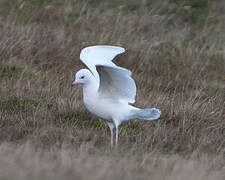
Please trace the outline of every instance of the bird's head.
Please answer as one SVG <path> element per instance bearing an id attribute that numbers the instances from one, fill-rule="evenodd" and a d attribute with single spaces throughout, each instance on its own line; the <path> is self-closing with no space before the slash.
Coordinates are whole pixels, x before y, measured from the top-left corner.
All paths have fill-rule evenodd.
<path id="1" fill-rule="evenodd" d="M 76 84 L 81 84 L 83 85 L 88 83 L 91 79 L 93 75 L 92 74 L 88 69 L 82 69 L 78 71 L 75 75 L 75 79 L 73 83 L 72 82 L 72 86 Z"/>

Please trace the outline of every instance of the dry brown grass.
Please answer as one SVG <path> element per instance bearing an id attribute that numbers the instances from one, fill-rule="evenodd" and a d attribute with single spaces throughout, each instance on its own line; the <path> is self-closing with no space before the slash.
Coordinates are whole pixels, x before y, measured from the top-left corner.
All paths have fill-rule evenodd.
<path id="1" fill-rule="evenodd" d="M 45 151 L 36 149 L 28 143 L 21 146 L 15 151 L 16 147 L 8 144 L 2 144 L 0 147 L 0 169 L 1 179 L 15 179 L 19 180 L 30 179 L 57 179 L 65 179 L 69 180 L 75 179 L 79 180 L 86 179 L 100 180 L 107 179 L 111 180 L 118 179 L 137 179 L 174 180 L 186 179 L 191 180 L 214 180 L 212 179 L 222 180 L 225 178 L 224 167 L 224 162 L 221 158 L 221 156 L 213 157 L 208 156 L 197 158 L 194 152 L 189 159 L 184 159 L 177 155 L 162 155 L 153 152 L 151 153 L 141 155 L 136 153 L 134 154 L 130 151 L 121 158 L 121 154 L 106 150 L 102 152 L 92 145 L 84 144 L 75 150 L 72 148 L 62 148 L 59 150 L 52 149 L 49 151 Z"/>
<path id="2" fill-rule="evenodd" d="M 1 147 L 0 177 L 4 179 L 38 179 L 42 176 L 46 179 L 71 179 L 75 177 L 79 179 L 183 179 L 224 179 L 225 133 L 225 62 L 224 11 L 225 3 L 220 1 L 203 6 L 194 4 L 191 0 L 181 3 L 174 1 L 146 1 L 141 2 L 133 0 L 127 1 L 110 1 L 102 4 L 100 0 L 95 3 L 80 1 L 23 1 L 15 0 L 11 1 L 1 0 L 0 5 L 0 136 Z M 79 60 L 79 53 L 83 47 L 95 44 L 104 44 L 121 45 L 127 49 L 127 53 L 117 58 L 116 63 L 131 70 L 138 87 L 137 106 L 144 107 L 156 107 L 162 110 L 162 116 L 158 121 L 150 122 L 135 120 L 121 126 L 119 150 L 117 152 L 109 150 L 109 131 L 104 123 L 87 112 L 83 106 L 81 88 L 70 88 L 75 72 L 83 66 Z M 4 171 L 5 167 L 10 167 L 10 171 Z M 20 170 L 21 176 L 16 175 Z"/>

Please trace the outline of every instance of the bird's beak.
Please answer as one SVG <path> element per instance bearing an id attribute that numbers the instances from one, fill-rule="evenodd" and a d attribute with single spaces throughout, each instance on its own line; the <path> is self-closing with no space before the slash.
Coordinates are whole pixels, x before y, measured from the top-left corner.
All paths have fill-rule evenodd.
<path id="1" fill-rule="evenodd" d="M 71 85 L 72 87 L 78 83 L 76 82 L 75 80 Z"/>

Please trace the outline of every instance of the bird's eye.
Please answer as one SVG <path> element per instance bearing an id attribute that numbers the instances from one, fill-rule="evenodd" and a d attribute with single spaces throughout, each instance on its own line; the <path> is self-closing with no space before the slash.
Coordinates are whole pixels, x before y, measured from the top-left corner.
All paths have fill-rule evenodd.
<path id="1" fill-rule="evenodd" d="M 84 79 L 84 76 L 79 77 L 82 79 Z"/>

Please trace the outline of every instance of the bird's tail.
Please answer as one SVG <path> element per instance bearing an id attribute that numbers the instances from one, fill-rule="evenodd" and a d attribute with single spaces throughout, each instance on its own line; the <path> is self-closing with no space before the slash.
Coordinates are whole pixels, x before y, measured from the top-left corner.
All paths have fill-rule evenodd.
<path id="1" fill-rule="evenodd" d="M 147 109 L 138 109 L 134 110 L 134 112 L 133 117 L 136 118 L 147 120 L 154 120 L 158 119 L 161 115 L 161 111 L 159 109 L 153 108 L 149 108 Z"/>

